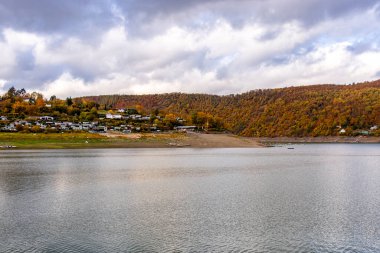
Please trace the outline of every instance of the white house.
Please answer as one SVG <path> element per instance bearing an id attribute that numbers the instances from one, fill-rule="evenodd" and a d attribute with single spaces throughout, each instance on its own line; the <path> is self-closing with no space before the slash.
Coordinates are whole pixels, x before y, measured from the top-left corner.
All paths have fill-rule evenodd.
<path id="1" fill-rule="evenodd" d="M 38 118 L 41 120 L 48 121 L 52 121 L 55 119 L 53 117 L 49 116 L 43 116 Z"/>
<path id="2" fill-rule="evenodd" d="M 142 117 L 138 120 L 144 121 L 148 121 L 152 118 L 149 116 L 144 116 Z"/>
<path id="3" fill-rule="evenodd" d="M 137 120 L 141 118 L 142 116 L 138 114 L 134 114 L 130 115 L 130 118 L 134 120 Z"/>
<path id="4" fill-rule="evenodd" d="M 115 115 L 108 113 L 106 115 L 106 119 L 122 119 L 122 115 L 118 114 L 113 114 Z"/>
<path id="5" fill-rule="evenodd" d="M 178 126 L 174 128 L 176 130 L 180 132 L 194 131 L 196 128 L 196 126 Z"/>
<path id="6" fill-rule="evenodd" d="M 346 132 L 346 130 L 345 129 L 342 129 L 338 132 L 341 134 L 345 134 Z"/>

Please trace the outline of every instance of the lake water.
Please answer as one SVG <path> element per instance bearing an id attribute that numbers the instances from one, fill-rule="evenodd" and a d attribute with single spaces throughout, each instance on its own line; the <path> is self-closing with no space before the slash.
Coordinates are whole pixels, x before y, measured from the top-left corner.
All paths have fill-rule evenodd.
<path id="1" fill-rule="evenodd" d="M 293 145 L 294 149 L 287 149 L 287 146 L 261 149 L 127 149 L 0 151 L 0 252 L 380 252 L 380 144 L 310 144 L 306 145 Z"/>

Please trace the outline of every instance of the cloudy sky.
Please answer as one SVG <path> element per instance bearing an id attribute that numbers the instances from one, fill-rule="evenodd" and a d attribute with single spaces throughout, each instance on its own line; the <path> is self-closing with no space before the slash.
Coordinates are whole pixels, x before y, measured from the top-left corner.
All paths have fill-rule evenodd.
<path id="1" fill-rule="evenodd" d="M 188 92 L 222 94 L 239 93 L 254 89 L 325 83 L 347 83 L 380 79 L 380 0 L 173 0 L 0 0 L 0 91 L 6 91 L 10 86 L 43 92 L 47 97 L 54 94 L 60 97 L 103 94 L 139 94 L 173 92 Z"/>

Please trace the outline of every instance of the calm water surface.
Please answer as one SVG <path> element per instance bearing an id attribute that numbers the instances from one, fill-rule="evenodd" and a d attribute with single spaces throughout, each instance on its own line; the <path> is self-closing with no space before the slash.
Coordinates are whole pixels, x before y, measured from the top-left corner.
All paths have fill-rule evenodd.
<path id="1" fill-rule="evenodd" d="M 325 145 L 314 144 L 310 145 L 295 145 L 293 150 L 282 147 L 262 149 L 119 149 L 85 150 L 0 151 L 0 252 L 380 252 L 380 144 L 348 144 Z"/>

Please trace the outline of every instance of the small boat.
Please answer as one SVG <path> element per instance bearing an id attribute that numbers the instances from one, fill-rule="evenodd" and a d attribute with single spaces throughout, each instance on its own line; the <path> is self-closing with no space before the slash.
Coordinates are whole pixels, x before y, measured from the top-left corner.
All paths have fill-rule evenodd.
<path id="1" fill-rule="evenodd" d="M 294 147 L 289 147 L 286 149 L 294 149 Z"/>

